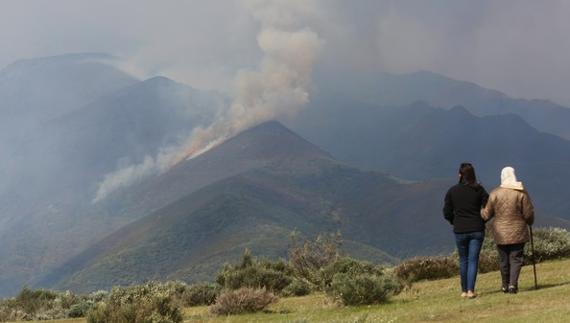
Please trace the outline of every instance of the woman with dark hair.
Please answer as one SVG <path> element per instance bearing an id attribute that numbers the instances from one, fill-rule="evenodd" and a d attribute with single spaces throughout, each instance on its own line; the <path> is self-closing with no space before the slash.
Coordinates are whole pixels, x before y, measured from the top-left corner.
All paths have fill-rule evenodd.
<path id="1" fill-rule="evenodd" d="M 492 235 L 497 247 L 500 259 L 500 269 L 502 280 L 502 291 L 506 293 L 518 293 L 518 280 L 523 262 L 524 247 L 525 243 L 529 241 L 529 232 L 526 225 L 532 225 L 534 221 L 534 208 L 528 193 L 524 188 L 523 183 L 517 180 L 514 168 L 510 167 L 504 167 L 501 173 L 501 182 L 500 186 L 491 192 L 488 204 L 482 211 L 482 216 L 484 220 L 493 220 L 490 224 Z"/>
<path id="2" fill-rule="evenodd" d="M 485 205 L 488 198 L 488 194 L 484 188 L 477 181 L 474 167 L 469 163 L 461 163 L 459 170 L 459 183 L 450 188 L 446 194 L 443 211 L 445 219 L 452 224 L 459 256 L 462 297 L 476 298 L 475 285 L 478 269 L 479 255 L 485 234 L 485 225 L 481 216 L 481 210 Z"/>

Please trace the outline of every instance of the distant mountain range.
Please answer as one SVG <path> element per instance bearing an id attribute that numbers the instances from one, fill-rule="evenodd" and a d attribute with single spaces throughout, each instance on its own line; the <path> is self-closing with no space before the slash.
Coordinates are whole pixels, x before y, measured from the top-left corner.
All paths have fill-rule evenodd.
<path id="1" fill-rule="evenodd" d="M 366 169 L 386 172 L 401 178 L 411 180 L 427 180 L 437 178 L 448 178 L 456 176 L 459 163 L 466 161 L 473 162 L 480 180 L 489 191 L 500 183 L 500 169 L 509 165 L 517 168 L 519 176 L 526 184 L 537 205 L 537 210 L 543 215 L 570 219 L 570 202 L 565 198 L 570 192 L 563 183 L 570 180 L 570 142 L 554 135 L 539 132 L 527 124 L 521 117 L 512 114 L 478 117 L 471 114 L 462 106 L 446 110 L 434 108 L 422 102 L 402 107 L 386 107 L 372 106 L 332 98 L 321 102 L 324 97 L 315 99 L 312 108 L 304 110 L 289 124 L 294 130 L 344 162 Z"/>
<path id="2" fill-rule="evenodd" d="M 116 69 L 113 56 L 98 54 L 74 54 L 16 62 L 0 72 L 0 134 L 0 260 L 0 295 L 12 295 L 24 284 L 85 291 L 155 278 L 206 280 L 223 262 L 237 258 L 246 246 L 256 254 L 271 257 L 284 256 L 292 229 L 310 237 L 320 232 L 340 230 L 345 238 L 345 250 L 355 256 L 379 262 L 394 262 L 403 257 L 449 251 L 453 246 L 449 225 L 442 220 L 441 205 L 444 192 L 456 179 L 457 165 L 463 161 L 473 161 L 487 190 L 497 184 L 501 166 L 514 165 L 534 198 L 541 224 L 570 227 L 566 184 L 570 176 L 570 144 L 564 123 L 570 110 L 549 102 L 511 99 L 501 93 L 427 72 L 404 75 L 365 75 L 360 78 L 316 76 L 316 90 L 309 106 L 294 118 L 261 124 L 193 159 L 184 161 L 163 174 L 153 174 L 117 190 L 94 204 L 93 199 L 105 175 L 177 145 L 197 126 L 208 125 L 227 104 L 229 99 L 220 93 L 198 90 L 162 77 L 140 81 Z"/>
<path id="3" fill-rule="evenodd" d="M 335 93 L 352 100 L 376 106 L 405 106 L 418 101 L 423 101 L 435 107 L 449 109 L 459 105 L 465 107 L 468 111 L 477 116 L 512 114 L 518 115 L 530 125 L 540 131 L 551 133 L 566 139 L 570 139 L 570 109 L 547 100 L 529 100 L 512 98 L 498 91 L 485 88 L 471 82 L 459 81 L 428 71 L 422 71 L 406 74 L 397 75 L 386 73 L 361 73 L 357 75 L 335 74 L 337 71 L 323 71 L 316 76 L 319 87 L 323 93 Z"/>
<path id="4" fill-rule="evenodd" d="M 37 124 L 62 116 L 102 96 L 110 94 L 119 89 L 137 83 L 136 79 L 111 65 L 116 59 L 110 55 L 91 53 L 74 54 L 18 61 L 6 67 L 0 71 L 0 112 L 2 116 L 0 130 L 3 136 L 26 133 L 23 131 L 32 131 Z"/>
<path id="5" fill-rule="evenodd" d="M 132 219 L 117 216 L 113 211 L 91 204 L 99 183 L 105 175 L 125 165 L 140 163 L 146 156 L 155 156 L 158 151 L 168 147 L 187 137 L 195 126 L 208 124 L 226 99 L 218 93 L 196 90 L 163 77 L 156 77 L 142 82 L 129 77 L 130 82 L 122 83 L 123 73 L 101 60 L 91 55 L 67 55 L 60 57 L 28 60 L 10 65 L 7 70 L 19 69 L 18 79 L 31 84 L 34 78 L 46 79 L 53 75 L 55 82 L 66 75 L 53 74 L 52 65 L 64 71 L 75 69 L 73 86 L 61 80 L 62 85 L 52 89 L 51 97 L 79 95 L 74 86 L 86 88 L 91 85 L 90 95 L 76 100 L 82 106 L 66 108 L 66 112 L 42 119 L 34 114 L 1 121 L 23 128 L 32 123 L 35 130 L 20 133 L 12 140 L 6 141 L 0 161 L 4 174 L 0 173 L 0 256 L 3 260 L 0 264 L 0 291 L 16 289 L 36 274 L 49 269 Z M 84 64 L 100 64 L 107 77 L 105 82 L 94 82 L 97 76 L 90 69 L 82 70 Z M 40 83 L 37 88 L 20 87 L 17 91 L 29 91 L 29 96 L 42 95 L 35 92 L 43 88 Z M 58 100 L 47 100 L 39 106 L 28 109 L 49 109 L 50 102 L 55 105 Z M 111 84 L 118 84 L 113 91 L 107 91 Z M 16 97 L 15 93 L 6 90 L 8 97 Z M 51 68 L 38 69 L 34 67 L 44 65 Z M 1 75 L 13 75 L 2 70 Z M 92 93 L 101 93 L 91 98 Z"/>
<path id="6" fill-rule="evenodd" d="M 118 90 L 136 84 L 138 80 L 110 65 L 116 58 L 104 54 L 73 54 L 35 59 L 22 60 L 14 63 L 0 70 L 0 150 L 4 157 L 0 156 L 0 194 L 6 191 L 9 186 L 13 192 L 14 181 L 19 175 L 15 175 L 22 164 L 31 161 L 27 157 L 27 150 L 31 149 L 30 141 L 49 136 L 39 129 L 45 123 L 65 115 L 103 96 L 111 94 Z"/>

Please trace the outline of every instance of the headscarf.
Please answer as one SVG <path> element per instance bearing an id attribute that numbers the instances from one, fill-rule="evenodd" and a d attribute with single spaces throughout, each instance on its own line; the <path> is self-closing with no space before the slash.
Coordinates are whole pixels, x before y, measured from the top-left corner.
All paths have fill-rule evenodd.
<path id="1" fill-rule="evenodd" d="M 500 187 L 505 188 L 519 190 L 524 190 L 524 187 L 522 182 L 518 181 L 517 180 L 514 168 L 512 167 L 506 167 L 502 169 L 501 176 L 501 183 Z"/>

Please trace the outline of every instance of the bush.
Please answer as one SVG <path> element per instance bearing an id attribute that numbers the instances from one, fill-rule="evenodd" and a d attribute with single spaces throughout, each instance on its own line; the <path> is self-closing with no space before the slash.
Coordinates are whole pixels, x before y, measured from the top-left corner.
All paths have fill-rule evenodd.
<path id="1" fill-rule="evenodd" d="M 313 241 L 306 240 L 301 246 L 296 239 L 295 232 L 292 236 L 292 245 L 289 250 L 289 263 L 294 271 L 295 276 L 318 286 L 321 282 L 319 273 L 320 269 L 339 259 L 339 250 L 341 243 L 341 239 L 340 234 L 320 235 Z"/>
<path id="2" fill-rule="evenodd" d="M 14 299 L 9 299 L 0 301 L 0 322 L 12 321 L 29 320 L 33 318 L 30 315 L 24 312 L 19 308 L 15 304 Z"/>
<path id="3" fill-rule="evenodd" d="M 105 301 L 99 303 L 96 307 L 89 311 L 87 318 L 87 323 L 159 323 L 177 323 L 182 322 L 182 316 L 179 308 L 173 303 L 171 295 L 177 291 L 177 287 L 183 286 L 178 283 L 172 283 L 160 284 L 152 282 L 147 284 L 123 288 L 115 287 Z"/>
<path id="4" fill-rule="evenodd" d="M 318 274 L 318 281 L 321 288 L 325 291 L 332 283 L 333 279 L 336 274 L 347 274 L 350 276 L 355 276 L 361 274 L 383 275 L 383 269 L 380 267 L 367 262 L 361 261 L 348 257 L 344 257 L 336 260 L 320 270 Z"/>
<path id="5" fill-rule="evenodd" d="M 109 292 L 104 290 L 99 290 L 91 293 L 87 296 L 88 298 L 89 299 L 95 302 L 100 302 L 108 298 L 109 294 Z"/>
<path id="6" fill-rule="evenodd" d="M 541 262 L 547 260 L 560 259 L 570 257 L 570 233 L 564 229 L 558 228 L 540 228 L 533 231 L 535 250 L 535 262 Z M 498 255 L 492 236 L 488 235 L 485 240 L 481 252 L 479 262 L 479 272 L 484 273 L 492 271 L 497 271 L 500 267 Z M 525 245 L 525 264 L 531 264 L 532 254 L 531 246 L 530 242 Z"/>
<path id="7" fill-rule="evenodd" d="M 410 283 L 422 280 L 434 280 L 452 277 L 458 274 L 459 272 L 458 262 L 456 258 L 447 256 L 436 256 L 432 257 L 416 257 L 402 262 L 394 268 L 394 272 L 397 277 L 403 281 Z"/>
<path id="8" fill-rule="evenodd" d="M 310 285 L 307 283 L 298 279 L 294 279 L 289 285 L 282 290 L 281 295 L 284 296 L 304 296 L 310 294 L 312 290 Z"/>
<path id="9" fill-rule="evenodd" d="M 570 257 L 570 234 L 567 230 L 559 228 L 540 228 L 533 231 L 534 239 L 535 254 L 534 256 L 537 263 L 542 261 L 565 258 Z M 526 262 L 530 262 L 532 253 L 530 243 L 527 243 L 525 247 Z"/>
<path id="10" fill-rule="evenodd" d="M 42 320 L 67 318 L 69 315 L 70 308 L 80 300 L 77 296 L 70 292 L 59 292 L 40 289 L 34 290 L 24 287 L 20 293 L 14 298 L 0 301 L 0 321 L 27 320 Z"/>
<path id="11" fill-rule="evenodd" d="M 272 291 L 279 292 L 289 285 L 293 279 L 281 272 L 252 266 L 247 268 L 241 269 L 226 268 L 218 278 L 218 283 L 223 284 L 224 287 L 235 290 L 242 287 L 265 288 Z"/>
<path id="12" fill-rule="evenodd" d="M 413 282 L 425 279 L 430 280 L 446 278 L 455 276 L 459 274 L 458 255 L 455 251 L 451 256 L 425 257 L 418 257 L 407 260 L 395 267 L 395 273 L 399 278 L 408 282 Z M 535 258 L 536 262 L 570 257 L 570 233 L 564 229 L 556 228 L 541 228 L 534 231 Z M 479 259 L 479 272 L 484 273 L 499 270 L 500 266 L 496 246 L 491 236 L 487 235 L 482 247 Z M 525 264 L 530 264 L 532 252 L 530 242 L 525 245 Z"/>
<path id="13" fill-rule="evenodd" d="M 71 305 L 67 316 L 70 318 L 76 318 L 85 317 L 90 310 L 94 307 L 94 303 L 92 302 L 84 301 L 79 303 Z"/>
<path id="14" fill-rule="evenodd" d="M 237 265 L 226 265 L 218 275 L 216 280 L 218 284 L 228 289 L 235 290 L 243 287 L 260 288 L 264 288 L 273 292 L 280 292 L 292 282 L 292 278 L 289 274 L 293 272 L 288 265 L 283 261 L 271 262 L 266 260 L 260 261 L 253 258 L 247 249 L 244 253 L 241 263 Z"/>
<path id="15" fill-rule="evenodd" d="M 88 313 L 87 318 L 87 323 L 179 323 L 183 320 L 180 310 L 172 306 L 169 298 L 162 297 L 155 297 L 148 301 L 140 300 L 133 303 L 120 305 L 116 304 L 108 304 L 102 303 Z"/>
<path id="16" fill-rule="evenodd" d="M 264 289 L 255 289 L 245 287 L 247 288 L 241 288 L 237 290 L 232 290 L 224 292 L 219 296 L 215 303 L 211 308 L 211 313 L 219 315 L 230 315 L 234 314 L 258 312 L 266 308 L 270 304 L 274 303 L 279 299 L 274 294 Z"/>
<path id="17" fill-rule="evenodd" d="M 41 290 L 32 290 L 26 287 L 24 287 L 20 293 L 16 296 L 15 301 L 17 305 L 22 308 L 22 310 L 33 315 L 41 309 L 48 309 L 52 308 L 52 301 L 56 299 L 58 295 L 54 292 L 40 289 Z"/>
<path id="18" fill-rule="evenodd" d="M 384 301 L 391 295 L 397 294 L 401 291 L 403 286 L 398 279 L 391 274 L 387 274 L 382 267 L 366 262 L 359 261 L 348 257 L 344 257 L 337 260 L 324 267 L 320 272 L 320 278 L 321 286 L 329 296 L 330 296 L 346 305 L 359 305 L 380 303 Z"/>
<path id="19" fill-rule="evenodd" d="M 198 284 L 192 285 L 186 288 L 180 297 L 180 299 L 184 306 L 191 306 L 210 305 L 214 303 L 221 290 L 220 286 L 216 284 L 207 283 Z"/>
<path id="20" fill-rule="evenodd" d="M 375 304 L 385 302 L 390 295 L 395 295 L 401 291 L 401 284 L 395 279 L 387 275 L 381 275 L 366 273 L 354 275 L 346 273 L 339 273 L 334 275 L 331 285 L 327 290 L 327 294 L 342 302 L 345 305 L 356 305 Z"/>

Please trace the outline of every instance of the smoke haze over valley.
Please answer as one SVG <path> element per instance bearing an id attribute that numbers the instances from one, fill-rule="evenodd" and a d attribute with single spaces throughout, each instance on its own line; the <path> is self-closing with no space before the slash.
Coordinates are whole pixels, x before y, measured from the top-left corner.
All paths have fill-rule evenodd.
<path id="1" fill-rule="evenodd" d="M 8 0 L 0 15 L 0 136 L 0 296 L 13 295 L 24 285 L 88 291 L 156 279 L 208 280 L 225 261 L 236 259 L 246 247 L 263 257 L 285 257 L 289 234 L 297 229 L 303 237 L 340 230 L 345 239 L 345 251 L 356 257 L 391 264 L 409 256 L 449 252 L 453 246 L 451 231 L 441 216 L 443 194 L 456 179 L 458 163 L 472 161 L 487 191 L 498 185 L 500 168 L 513 165 L 534 199 L 539 224 L 570 228 L 570 187 L 570 118 L 569 19 L 570 5 L 563 0 L 538 3 L 531 1 L 428 1 L 252 0 L 167 2 L 147 1 L 70 1 L 28 2 Z"/>

